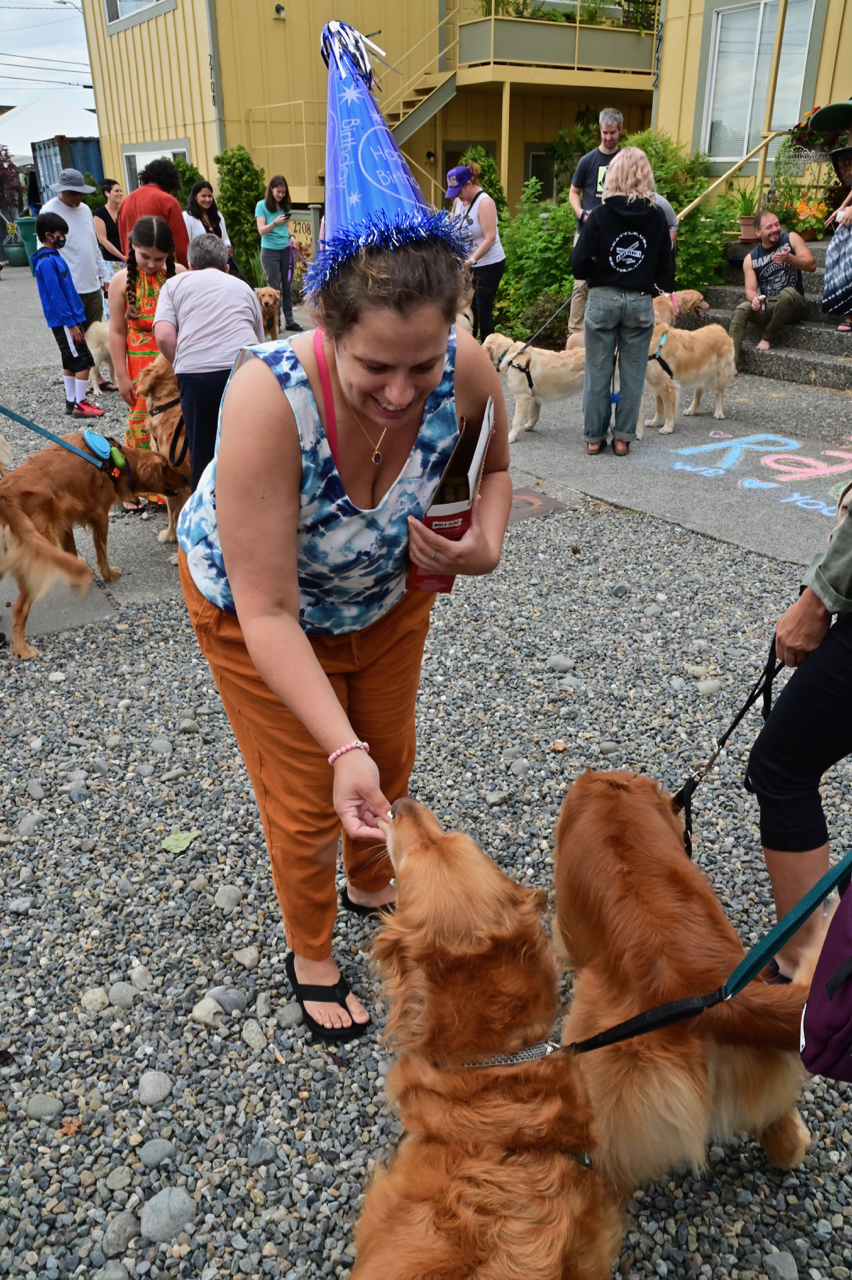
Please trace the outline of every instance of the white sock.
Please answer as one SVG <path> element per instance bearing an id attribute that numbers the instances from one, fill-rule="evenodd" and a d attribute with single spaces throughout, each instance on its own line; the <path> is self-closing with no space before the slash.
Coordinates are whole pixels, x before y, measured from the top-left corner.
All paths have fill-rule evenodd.
<path id="1" fill-rule="evenodd" d="M 76 400 L 78 403 L 85 400 L 87 391 L 88 381 L 86 380 L 76 380 Z"/>
<path id="2" fill-rule="evenodd" d="M 74 402 L 76 397 L 76 380 L 74 376 L 63 375 L 63 379 L 65 390 L 66 400 L 70 402 Z"/>

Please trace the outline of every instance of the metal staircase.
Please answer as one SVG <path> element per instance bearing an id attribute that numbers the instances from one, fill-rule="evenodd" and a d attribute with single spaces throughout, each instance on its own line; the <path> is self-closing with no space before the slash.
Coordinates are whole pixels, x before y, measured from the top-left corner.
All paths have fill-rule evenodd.
<path id="1" fill-rule="evenodd" d="M 441 109 L 456 94 L 456 73 L 458 61 L 459 24 L 464 0 L 446 0 L 446 13 L 439 23 L 405 54 L 396 68 L 402 79 L 401 87 L 392 86 L 390 74 L 385 77 L 387 96 L 378 102 L 397 142 L 401 145 Z"/>

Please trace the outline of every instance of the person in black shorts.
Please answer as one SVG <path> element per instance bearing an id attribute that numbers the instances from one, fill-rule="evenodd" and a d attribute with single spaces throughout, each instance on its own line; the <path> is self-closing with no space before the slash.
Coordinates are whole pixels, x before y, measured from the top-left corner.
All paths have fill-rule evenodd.
<path id="1" fill-rule="evenodd" d="M 39 214 L 36 224 L 36 234 L 44 247 L 33 254 L 32 265 L 45 318 L 55 337 L 62 359 L 67 414 L 76 418 L 94 419 L 103 416 L 103 410 L 85 401 L 89 372 L 94 365 L 94 360 L 86 344 L 82 328 L 86 318 L 82 301 L 72 281 L 70 271 L 59 252 L 64 245 L 69 225 L 55 211 Z"/>
<path id="2" fill-rule="evenodd" d="M 805 574 L 798 600 L 782 615 L 776 626 L 776 653 L 795 672 L 778 698 L 751 752 L 744 782 L 759 801 L 761 842 L 779 919 L 797 903 L 829 869 L 829 835 L 820 794 L 820 781 L 827 770 L 852 752 L 852 523 L 846 514 L 847 488 L 838 504 L 842 520 L 834 529 L 827 548 L 815 556 Z M 821 913 L 814 913 L 772 961 L 776 981 L 790 981 L 808 945 L 818 937 L 822 924 Z"/>

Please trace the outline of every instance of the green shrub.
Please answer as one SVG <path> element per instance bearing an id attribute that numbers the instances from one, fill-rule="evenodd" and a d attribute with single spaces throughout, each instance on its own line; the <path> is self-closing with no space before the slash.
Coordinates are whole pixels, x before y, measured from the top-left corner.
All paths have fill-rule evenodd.
<path id="1" fill-rule="evenodd" d="M 535 334 L 545 325 L 544 330 L 536 340 L 535 345 L 554 350 L 564 350 L 569 330 L 570 306 L 564 305 L 570 298 L 570 292 L 566 295 L 556 292 L 544 291 L 531 306 L 518 317 L 517 328 L 525 333 L 524 339 Z"/>
<path id="2" fill-rule="evenodd" d="M 219 173 L 219 190 L 217 204 L 223 216 L 239 265 L 248 277 L 247 265 L 252 254 L 259 249 L 259 238 L 254 212 L 257 202 L 265 196 L 264 171 L 255 165 L 247 149 L 239 144 L 214 157 Z"/>
<path id="3" fill-rule="evenodd" d="M 480 170 L 479 181 L 484 191 L 494 200 L 497 210 L 498 217 L 508 212 L 508 206 L 495 161 L 487 153 L 482 146 L 471 146 L 463 154 L 460 161 L 461 165 L 468 165 L 472 162 L 478 163 Z"/>
<path id="4" fill-rule="evenodd" d="M 84 196 L 84 201 L 92 212 L 106 204 L 106 198 L 102 193 L 96 178 L 88 171 L 84 175 L 84 181 L 85 185 L 95 186 L 96 190 L 89 194 Z"/>
<path id="5" fill-rule="evenodd" d="M 196 182 L 204 180 L 204 176 L 197 167 L 186 160 L 181 156 L 177 156 L 174 162 L 180 176 L 180 189 L 176 196 L 183 209 L 188 203 L 191 188 Z"/>
<path id="6" fill-rule="evenodd" d="M 560 131 L 558 139 L 544 148 L 554 161 L 554 170 L 557 180 L 571 180 L 579 157 L 593 150 L 600 144 L 600 134 L 598 112 L 587 104 L 585 108 L 577 112 L 573 125 Z"/>
<path id="7" fill-rule="evenodd" d="M 521 318 L 544 291 L 569 296 L 574 285 L 568 262 L 576 228 L 576 215 L 565 198 L 555 202 L 540 202 L 541 183 L 535 178 L 524 184 L 521 203 L 515 215 L 500 220 L 500 237 L 506 256 L 506 266 L 495 311 L 496 327 L 508 336 L 526 339 L 532 331 Z"/>

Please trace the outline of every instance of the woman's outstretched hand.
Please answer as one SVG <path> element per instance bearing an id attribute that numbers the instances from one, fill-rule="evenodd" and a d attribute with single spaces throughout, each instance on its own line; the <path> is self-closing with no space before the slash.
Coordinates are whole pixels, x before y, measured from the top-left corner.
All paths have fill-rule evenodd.
<path id="1" fill-rule="evenodd" d="M 776 626 L 776 652 L 779 659 L 788 667 L 797 667 L 819 646 L 829 629 L 832 616 L 819 598 L 810 588 L 806 588 L 795 603 L 781 616 Z"/>
<path id="2" fill-rule="evenodd" d="M 334 762 L 334 788 L 333 793 L 334 807 L 348 835 L 355 840 L 373 839 L 384 842 L 384 836 L 377 824 L 379 818 L 387 819 L 391 804 L 383 794 L 380 785 L 378 768 L 366 752 L 357 749 L 346 752 Z"/>

